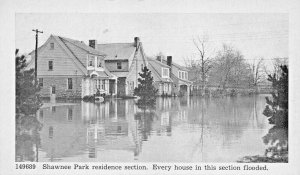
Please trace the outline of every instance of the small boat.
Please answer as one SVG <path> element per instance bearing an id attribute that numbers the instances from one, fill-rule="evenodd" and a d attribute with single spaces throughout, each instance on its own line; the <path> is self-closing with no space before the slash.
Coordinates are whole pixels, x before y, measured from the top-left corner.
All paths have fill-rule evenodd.
<path id="1" fill-rule="evenodd" d="M 95 102 L 98 102 L 99 103 L 104 101 L 104 98 L 100 96 L 95 96 Z"/>

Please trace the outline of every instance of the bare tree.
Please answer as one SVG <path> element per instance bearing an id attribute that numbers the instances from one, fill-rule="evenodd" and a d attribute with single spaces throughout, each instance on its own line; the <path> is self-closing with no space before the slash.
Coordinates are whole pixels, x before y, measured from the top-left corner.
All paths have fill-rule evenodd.
<path id="1" fill-rule="evenodd" d="M 254 63 L 249 64 L 251 69 L 251 76 L 248 78 L 250 78 L 251 86 L 254 86 L 256 89 L 257 91 L 257 85 L 261 83 L 265 80 L 265 74 L 263 70 L 264 66 L 264 60 L 263 58 L 259 58 L 257 61 L 256 59 L 252 62 Z"/>
<path id="2" fill-rule="evenodd" d="M 224 44 L 222 50 L 220 50 L 214 60 L 213 70 L 212 70 L 211 74 L 211 78 L 213 82 L 218 84 L 218 85 L 224 89 L 229 85 L 236 86 L 236 87 L 244 83 L 244 82 L 247 78 L 246 79 L 248 72 L 247 65 L 243 56 L 239 51 L 232 48 L 231 46 Z"/>
<path id="3" fill-rule="evenodd" d="M 208 42 L 208 38 L 207 36 L 203 36 L 201 39 L 199 36 L 197 38 L 193 39 L 194 46 L 195 46 L 198 52 L 198 56 L 196 60 L 197 61 L 192 62 L 196 70 L 194 70 L 198 73 L 200 73 L 201 93 L 202 97 L 204 95 L 204 91 L 206 87 L 207 84 L 208 74 L 212 67 L 212 60 L 210 56 L 209 55 Z M 198 77 L 199 74 L 195 75 Z"/>

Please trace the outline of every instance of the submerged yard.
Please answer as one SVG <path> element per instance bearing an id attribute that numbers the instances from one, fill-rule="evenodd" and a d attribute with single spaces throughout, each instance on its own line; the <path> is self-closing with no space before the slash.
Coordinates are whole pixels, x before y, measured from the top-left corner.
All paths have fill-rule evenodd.
<path id="1" fill-rule="evenodd" d="M 17 162 L 26 160 L 47 162 L 53 161 L 72 162 L 112 161 L 127 162 L 138 161 L 147 162 L 152 161 L 177 162 L 235 162 L 249 155 L 264 155 L 265 151 L 269 145 L 265 144 L 262 139 L 268 132 L 271 127 L 266 118 L 262 113 L 265 106 L 265 99 L 263 95 L 249 97 L 219 98 L 206 99 L 198 97 L 166 98 L 157 98 L 156 103 L 156 109 L 152 110 L 142 111 L 135 105 L 134 99 L 126 100 L 112 100 L 97 104 L 81 102 L 75 103 L 46 103 L 38 113 L 38 119 L 42 126 L 36 135 L 38 142 L 22 144 L 17 143 L 16 158 Z"/>

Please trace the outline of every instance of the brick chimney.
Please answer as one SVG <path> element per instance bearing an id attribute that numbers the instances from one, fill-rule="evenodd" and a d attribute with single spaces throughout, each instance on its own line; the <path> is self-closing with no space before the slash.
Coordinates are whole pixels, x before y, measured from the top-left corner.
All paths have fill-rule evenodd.
<path id="1" fill-rule="evenodd" d="M 157 61 L 162 62 L 162 56 L 158 55 L 160 56 L 157 56 L 156 60 L 159 60 Z"/>
<path id="2" fill-rule="evenodd" d="M 167 56 L 167 65 L 171 67 L 172 65 L 172 56 Z"/>
<path id="3" fill-rule="evenodd" d="M 96 43 L 97 45 L 96 40 L 89 40 L 89 46 L 95 49 L 96 49 Z"/>
<path id="4" fill-rule="evenodd" d="M 167 65 L 170 66 L 170 74 L 171 76 L 172 68 L 172 56 L 167 56 Z"/>
<path id="5" fill-rule="evenodd" d="M 139 46 L 140 42 L 140 38 L 138 37 L 134 37 L 134 46 L 137 47 Z"/>

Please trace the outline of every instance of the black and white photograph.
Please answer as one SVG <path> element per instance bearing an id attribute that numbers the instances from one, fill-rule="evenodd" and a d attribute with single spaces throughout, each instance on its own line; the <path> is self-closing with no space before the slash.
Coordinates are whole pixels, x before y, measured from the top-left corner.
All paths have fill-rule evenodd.
<path id="1" fill-rule="evenodd" d="M 191 175 L 195 174 L 258 175 L 278 174 L 299 175 L 300 119 L 299 99 L 300 33 L 300 3 L 295 0 L 254 1 L 248 0 L 226 0 L 222 1 L 206 0 L 84 0 L 53 0 L 49 1 L 29 0 L 0 0 L 1 32 L 0 57 L 2 61 L 1 68 L 0 132 L 0 175 L 21 175 L 25 174 L 66 175 L 88 174 L 107 175 L 115 174 L 144 175 Z"/>
<path id="2" fill-rule="evenodd" d="M 152 14 L 16 14 L 16 157 L 16 161 L 69 162 L 91 162 L 95 161 L 122 162 L 271 162 L 288 163 L 288 157 L 288 32 L 288 14 L 159 14 Z"/>

